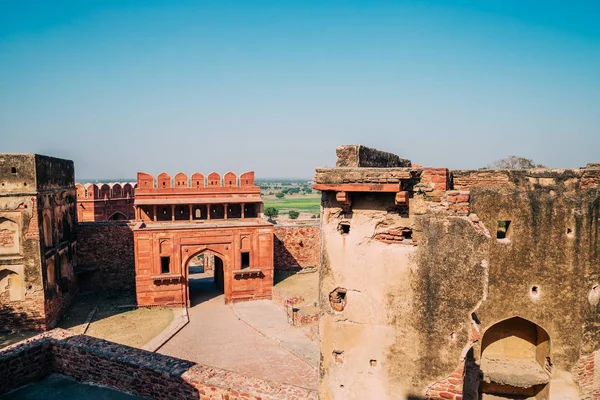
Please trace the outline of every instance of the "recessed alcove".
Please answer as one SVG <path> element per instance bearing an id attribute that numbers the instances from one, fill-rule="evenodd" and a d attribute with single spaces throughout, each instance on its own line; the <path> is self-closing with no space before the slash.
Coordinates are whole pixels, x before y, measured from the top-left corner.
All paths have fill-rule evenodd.
<path id="1" fill-rule="evenodd" d="M 540 400 L 548 398 L 549 384 L 552 371 L 550 337 L 544 329 L 532 322 L 520 317 L 514 317 L 497 323 L 485 331 L 482 342 L 481 369 L 483 373 L 482 388 L 481 386 L 482 399 L 495 398 L 494 396 L 509 396 L 516 399 L 524 399 L 533 398 Z"/>

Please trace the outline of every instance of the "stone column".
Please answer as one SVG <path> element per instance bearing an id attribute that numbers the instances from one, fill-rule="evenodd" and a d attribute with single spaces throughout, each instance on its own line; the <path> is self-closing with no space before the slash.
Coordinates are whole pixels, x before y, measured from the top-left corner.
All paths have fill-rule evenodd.
<path id="1" fill-rule="evenodd" d="M 245 203 L 241 203 L 241 218 L 244 219 L 245 217 L 245 213 L 244 209 L 245 207 Z"/>
<path id="2" fill-rule="evenodd" d="M 172 217 L 172 221 L 175 221 L 175 205 L 171 205 Z"/>
<path id="3" fill-rule="evenodd" d="M 155 223 L 157 220 L 157 207 L 155 204 L 153 207 L 153 219 Z"/>
<path id="4" fill-rule="evenodd" d="M 193 207 L 191 203 L 189 206 L 189 220 L 192 221 L 193 219 Z"/>
<path id="5" fill-rule="evenodd" d="M 227 219 L 228 217 L 228 213 L 227 208 L 228 210 L 228 204 L 224 204 L 224 219 Z"/>
<path id="6" fill-rule="evenodd" d="M 211 219 L 210 210 L 211 206 L 210 208 L 210 204 L 208 204 L 206 205 L 207 209 L 207 220 L 210 220 Z"/>
<path id="7" fill-rule="evenodd" d="M 261 218 L 265 217 L 264 216 L 264 203 L 260 202 L 262 203 L 259 203 L 258 217 Z"/>

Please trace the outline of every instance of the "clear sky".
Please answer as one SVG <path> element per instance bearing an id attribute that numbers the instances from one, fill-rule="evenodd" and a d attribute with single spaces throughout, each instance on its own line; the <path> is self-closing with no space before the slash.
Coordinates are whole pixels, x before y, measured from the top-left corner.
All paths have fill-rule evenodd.
<path id="1" fill-rule="evenodd" d="M 600 159 L 600 1 L 528 0 L 373 1 L 278 0 L 140 1 L 54 1 L 0 0 L 0 152 L 36 152 L 75 160 L 77 178 L 111 178 L 134 177 L 136 172 L 217 172 L 255 170 L 258 178 L 281 177 L 312 177 L 316 166 L 334 165 L 337 145 L 359 143 L 386 150 L 425 165 L 474 169 L 515 153 L 551 167 L 578 167 Z"/>

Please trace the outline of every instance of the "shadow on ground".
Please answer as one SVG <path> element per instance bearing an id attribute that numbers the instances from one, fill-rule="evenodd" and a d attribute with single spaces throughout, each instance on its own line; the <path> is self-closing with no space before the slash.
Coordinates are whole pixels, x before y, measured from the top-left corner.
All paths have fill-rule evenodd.
<path id="1" fill-rule="evenodd" d="M 121 307 L 119 306 L 136 305 L 135 293 L 130 291 L 104 291 L 102 292 L 91 292 L 81 293 L 76 296 L 71 306 L 63 316 L 57 326 L 64 329 L 69 329 L 85 323 L 90 312 L 96 307 L 98 308 L 92 320 L 96 321 L 130 311 L 133 308 Z"/>
<path id="2" fill-rule="evenodd" d="M 202 303 L 210 300 L 224 293 L 217 287 L 214 281 L 214 277 L 207 273 L 193 273 L 190 267 L 189 282 L 190 306 L 192 308 Z"/>

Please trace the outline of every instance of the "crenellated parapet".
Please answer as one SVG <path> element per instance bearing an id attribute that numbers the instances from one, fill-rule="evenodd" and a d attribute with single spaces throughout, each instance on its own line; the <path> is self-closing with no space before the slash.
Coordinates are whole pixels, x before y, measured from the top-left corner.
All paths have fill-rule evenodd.
<path id="1" fill-rule="evenodd" d="M 222 175 L 214 171 L 207 174 L 196 172 L 189 176 L 181 171 L 173 177 L 163 171 L 155 177 L 147 173 L 139 172 L 137 176 L 138 180 L 134 203 L 137 210 L 136 220 L 151 222 L 211 220 L 224 219 L 241 219 L 256 218 L 262 216 L 263 204 L 260 194 L 260 187 L 255 185 L 255 176 L 253 171 L 245 172 L 238 176 L 233 172 L 229 171 Z"/>
<path id="2" fill-rule="evenodd" d="M 77 190 L 77 197 L 79 201 L 83 200 L 122 199 L 132 199 L 134 196 L 134 191 L 138 184 L 134 182 L 111 182 L 109 183 L 100 184 L 88 183 L 78 183 L 75 185 Z"/>
<path id="3" fill-rule="evenodd" d="M 173 178 L 168 174 L 164 172 L 157 175 L 156 179 L 150 174 L 142 172 L 138 172 L 137 179 L 137 187 L 143 190 L 192 189 L 229 188 L 242 188 L 255 187 L 255 176 L 254 171 L 245 172 L 238 176 L 233 172 L 229 171 L 222 176 L 216 172 L 211 172 L 206 176 L 199 172 L 193 173 L 189 179 L 185 173 L 181 172 L 177 173 Z"/>
<path id="4" fill-rule="evenodd" d="M 76 184 L 78 209 L 77 210 L 79 222 L 84 222 L 114 220 L 128 220 L 134 218 L 134 211 L 133 204 L 137 183 L 133 182 L 111 182 L 109 183 L 96 184 L 92 183 Z"/>

